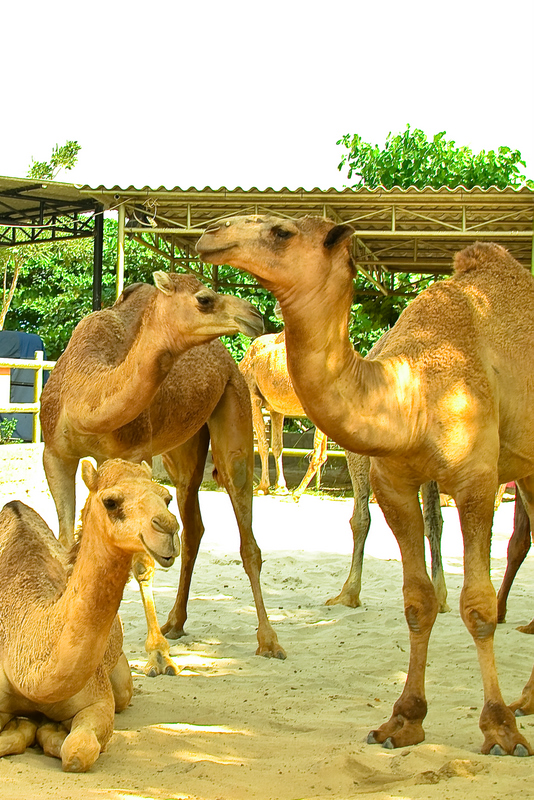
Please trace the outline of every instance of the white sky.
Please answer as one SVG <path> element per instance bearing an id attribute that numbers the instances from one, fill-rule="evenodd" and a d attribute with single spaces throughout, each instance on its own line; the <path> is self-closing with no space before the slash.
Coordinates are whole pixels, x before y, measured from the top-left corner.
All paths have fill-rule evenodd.
<path id="1" fill-rule="evenodd" d="M 429 0 L 284 0 L 176 0 L 31 1 L 3 3 L 0 21 L 2 93 L 0 124 L 0 175 L 24 177 L 32 157 L 47 161 L 55 144 L 74 138 L 82 145 L 76 170 L 62 173 L 59 179 L 89 184 L 180 187 L 342 188 L 347 178 L 336 169 L 344 149 L 335 143 L 344 133 L 359 133 L 365 140 L 382 145 L 389 130 L 398 133 L 409 123 L 431 135 L 445 129 L 449 138 L 476 151 L 506 145 L 520 150 L 527 163 L 527 175 L 534 177 L 534 9 L 533 0 L 450 0 L 446 3 Z"/>

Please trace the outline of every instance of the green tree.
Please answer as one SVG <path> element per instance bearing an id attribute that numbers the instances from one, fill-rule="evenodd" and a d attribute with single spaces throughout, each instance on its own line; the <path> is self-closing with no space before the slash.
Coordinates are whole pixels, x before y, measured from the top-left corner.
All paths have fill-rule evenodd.
<path id="1" fill-rule="evenodd" d="M 39 179 L 54 180 L 61 170 L 71 170 L 76 164 L 81 147 L 76 140 L 68 140 L 65 144 L 60 146 L 56 143 L 49 161 L 36 161 L 33 157 L 27 173 L 27 177 Z"/>
<path id="2" fill-rule="evenodd" d="M 463 186 L 468 189 L 476 187 L 487 188 L 494 186 L 502 189 L 508 186 L 519 187 L 523 185 L 534 187 L 534 182 L 527 179 L 520 168 L 527 167 L 519 151 L 503 146 L 496 150 L 474 152 L 467 146 L 458 147 L 453 140 L 447 140 L 445 130 L 435 134 L 430 140 L 422 130 L 407 125 L 405 132 L 393 135 L 390 131 L 383 148 L 365 141 L 357 134 L 346 134 L 336 143 L 345 147 L 348 152 L 344 153 L 338 168 L 342 172 L 346 167 L 348 180 L 355 178 L 355 182 L 350 184 L 352 188 L 385 186 L 388 190 L 396 186 L 403 188 L 414 186 L 420 189 L 429 186 L 434 188 Z"/>

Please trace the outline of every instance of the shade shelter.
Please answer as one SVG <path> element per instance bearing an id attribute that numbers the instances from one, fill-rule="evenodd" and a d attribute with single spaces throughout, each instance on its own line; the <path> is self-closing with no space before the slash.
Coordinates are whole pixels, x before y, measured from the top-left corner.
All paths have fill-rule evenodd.
<path id="1" fill-rule="evenodd" d="M 104 207 L 94 198 L 83 192 L 75 185 L 53 181 L 6 177 L 0 177 L 0 248 L 41 244 L 50 242 L 65 241 L 82 238 L 94 238 L 93 259 L 93 310 L 101 307 L 102 262 L 103 244 L 103 217 Z"/>
<path id="2" fill-rule="evenodd" d="M 354 226 L 354 256 L 359 272 L 368 279 L 369 293 L 400 294 L 397 277 L 402 273 L 421 275 L 445 275 L 451 272 L 452 259 L 455 252 L 476 241 L 491 241 L 504 245 L 527 269 L 534 269 L 533 252 L 534 191 L 529 188 L 483 189 L 446 188 L 372 189 L 279 189 L 188 189 L 97 187 L 82 186 L 78 191 L 106 209 L 116 208 L 119 217 L 118 289 L 122 285 L 124 265 L 124 240 L 129 235 L 168 259 L 170 269 L 182 269 L 192 272 L 216 289 L 220 286 L 217 268 L 200 264 L 194 250 L 195 243 L 208 225 L 236 214 L 274 214 L 285 217 L 296 217 L 308 214 L 325 216 Z"/>

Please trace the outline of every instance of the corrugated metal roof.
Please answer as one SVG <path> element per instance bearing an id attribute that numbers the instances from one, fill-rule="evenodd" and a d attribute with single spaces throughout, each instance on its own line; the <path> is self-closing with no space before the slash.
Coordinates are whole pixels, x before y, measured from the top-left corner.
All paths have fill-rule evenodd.
<path id="1" fill-rule="evenodd" d="M 379 281 L 387 272 L 448 273 L 454 252 L 477 240 L 495 241 L 506 246 L 521 263 L 531 268 L 534 207 L 534 191 L 528 188 L 484 189 L 447 188 L 371 189 L 276 189 L 178 188 L 82 186 L 79 191 L 99 201 L 108 209 L 125 205 L 130 233 L 150 241 L 152 246 L 159 248 L 160 239 L 189 250 L 188 259 L 193 257 L 192 244 L 210 222 L 237 214 L 273 214 L 292 217 L 308 214 L 325 216 L 351 224 L 355 230 L 355 254 L 362 271 L 368 270 Z"/>
<path id="2" fill-rule="evenodd" d="M 354 245 L 356 258 L 361 271 L 385 286 L 393 273 L 408 272 L 428 274 L 449 272 L 454 253 L 475 240 L 495 241 L 507 247 L 520 262 L 531 269 L 534 208 L 534 191 L 525 187 L 518 189 L 414 188 L 306 189 L 210 188 L 175 188 L 82 186 L 54 181 L 0 177 L 0 227 L 23 221 L 28 225 L 40 219 L 44 212 L 49 216 L 70 212 L 74 217 L 85 209 L 94 210 L 100 204 L 106 209 L 125 208 L 129 233 L 168 257 L 172 264 L 191 268 L 195 259 L 194 244 L 207 225 L 222 218 L 239 214 L 271 214 L 293 217 L 309 214 L 329 217 L 352 225 L 355 230 Z"/>

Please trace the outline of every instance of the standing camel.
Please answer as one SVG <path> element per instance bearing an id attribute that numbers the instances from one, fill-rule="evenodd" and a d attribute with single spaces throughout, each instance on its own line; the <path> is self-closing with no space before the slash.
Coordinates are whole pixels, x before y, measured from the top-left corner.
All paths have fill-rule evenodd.
<path id="1" fill-rule="evenodd" d="M 112 308 L 92 313 L 79 323 L 43 390 L 41 405 L 45 473 L 59 516 L 59 541 L 68 545 L 73 539 L 75 511 L 75 476 L 80 457 L 93 456 L 98 463 L 117 457 L 139 462 L 163 454 L 163 463 L 175 486 L 183 528 L 180 582 L 176 601 L 162 630 L 158 627 L 152 592 L 153 562 L 146 556 L 134 560 L 134 573 L 140 585 L 148 625 L 146 674 L 177 674 L 165 636 L 174 639 L 183 635 L 192 573 L 204 529 L 198 499 L 210 438 L 216 478 L 228 490 L 239 528 L 243 564 L 251 585 L 258 616 L 258 654 L 283 658 L 285 654 L 268 619 L 260 587 L 261 554 L 252 532 L 253 436 L 249 394 L 244 381 L 226 348 L 215 337 L 240 331 L 255 336 L 264 328 L 260 316 L 248 302 L 228 296 L 217 295 L 191 276 L 155 272 L 155 286 L 137 283 L 127 288 Z"/>
<path id="2" fill-rule="evenodd" d="M 502 246 L 480 243 L 456 254 L 452 278 L 432 284 L 405 308 L 376 359 L 363 359 L 350 345 L 348 325 L 355 270 L 351 254 L 351 227 L 319 218 L 292 220 L 270 217 L 237 217 L 209 228 L 196 245 L 203 259 L 216 264 L 226 263 L 249 272 L 277 297 L 283 312 L 289 368 L 294 387 L 308 417 L 342 447 L 371 457 L 371 485 L 387 521 L 396 536 L 402 556 L 404 605 L 410 638 L 410 658 L 406 684 L 389 720 L 370 733 L 368 741 L 392 748 L 416 744 L 424 739 L 423 721 L 426 715 L 425 674 L 429 639 L 439 606 L 425 567 L 423 519 L 418 498 L 419 486 L 431 479 L 456 500 L 464 542 L 464 583 L 460 601 L 461 616 L 476 645 L 484 689 L 484 704 L 479 723 L 484 736 L 482 753 L 532 755 L 530 745 L 518 730 L 514 714 L 534 711 L 534 671 L 519 700 L 507 708 L 499 686 L 493 642 L 497 619 L 496 594 L 490 579 L 490 546 L 495 497 L 499 484 L 517 481 L 532 525 L 534 518 L 534 425 L 531 412 L 534 402 L 534 279 Z"/>
<path id="3" fill-rule="evenodd" d="M 3 579 L 0 583 L 0 674 L 2 690 L 0 698 L 0 756 L 18 754 L 37 741 L 47 755 L 60 758 L 65 772 L 86 772 L 97 759 L 113 733 L 115 711 L 122 711 L 130 702 L 133 686 L 128 662 L 122 650 L 123 637 L 118 611 L 135 553 L 148 552 L 164 566 L 170 566 L 179 552 L 178 522 L 167 506 L 172 496 L 166 488 L 152 481 L 150 467 L 113 459 L 95 471 L 89 460 L 82 463 L 82 476 L 90 492 L 82 512 L 82 523 L 73 566 L 69 564 L 69 554 L 37 513 L 19 500 L 10 502 L 0 511 L 0 548 Z"/>
<path id="4" fill-rule="evenodd" d="M 269 449 L 262 409 L 268 410 L 271 420 L 271 449 L 275 460 L 276 480 L 274 491 L 278 493 L 288 493 L 283 467 L 283 431 L 284 417 L 305 417 L 304 411 L 295 393 L 287 368 L 284 331 L 274 334 L 266 334 L 255 339 L 249 347 L 240 363 L 239 368 L 245 379 L 251 395 L 253 423 L 256 434 L 261 464 L 261 479 L 256 491 L 261 494 L 268 494 L 270 486 L 269 465 Z M 327 460 L 327 436 L 316 427 L 314 438 L 313 451 L 307 471 L 301 482 L 293 494 L 293 498 L 298 501 L 313 477 Z"/>
<path id="5" fill-rule="evenodd" d="M 266 334 L 255 339 L 249 347 L 239 366 L 251 393 L 253 422 L 257 437 L 262 469 L 262 475 L 258 490 L 264 493 L 269 492 L 269 470 L 267 437 L 262 412 L 262 407 L 269 411 L 271 418 L 271 438 L 276 467 L 276 491 L 287 489 L 282 466 L 282 440 L 284 416 L 304 417 L 305 413 L 294 390 L 288 370 L 284 331 L 276 334 Z M 361 605 L 360 598 L 364 548 L 370 526 L 369 502 L 371 490 L 369 475 L 370 462 L 368 457 L 345 451 L 354 495 L 354 507 L 350 522 L 353 539 L 353 553 L 349 575 L 338 595 L 325 601 L 327 605 L 341 604 L 355 608 Z M 443 523 L 441 513 L 439 492 L 434 482 L 430 482 L 422 487 L 425 529 L 430 544 L 432 577 L 441 612 L 449 611 L 441 554 L 441 538 Z M 298 500 L 316 471 L 326 460 L 327 437 L 316 427 L 313 454 L 307 472 L 293 496 Z M 369 357 L 377 357 L 386 339 L 386 333 L 370 350 Z"/>

